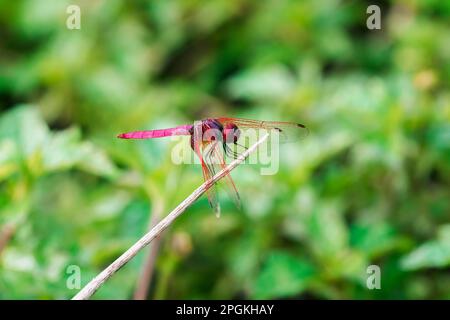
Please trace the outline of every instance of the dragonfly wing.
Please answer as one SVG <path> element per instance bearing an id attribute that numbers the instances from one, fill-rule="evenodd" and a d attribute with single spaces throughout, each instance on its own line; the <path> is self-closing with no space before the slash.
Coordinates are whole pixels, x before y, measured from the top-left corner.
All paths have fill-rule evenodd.
<path id="1" fill-rule="evenodd" d="M 193 140 L 194 138 L 193 147 L 195 152 L 199 158 L 201 163 L 203 175 L 205 181 L 209 181 L 214 175 L 214 167 L 209 163 L 206 160 L 211 158 L 208 154 L 210 150 L 207 145 L 205 149 L 202 140 L 202 135 L 203 135 L 201 122 L 200 124 L 195 124 L 194 127 Z M 220 205 L 218 199 L 217 190 L 215 185 L 206 191 L 208 201 L 211 207 L 215 211 L 216 216 L 220 217 Z"/>
<path id="2" fill-rule="evenodd" d="M 214 166 L 221 170 L 226 168 L 226 165 L 224 157 L 224 151 L 221 144 L 217 142 L 213 142 L 211 145 L 211 151 L 209 155 L 210 159 L 209 161 L 213 163 Z M 241 207 L 241 203 L 239 194 L 230 173 L 229 173 L 221 180 L 225 182 L 226 186 L 225 188 L 230 197 L 233 201 L 239 210 Z"/>
<path id="3" fill-rule="evenodd" d="M 302 124 L 291 122 L 269 121 L 263 121 L 247 119 L 239 118 L 216 118 L 222 125 L 233 124 L 237 126 L 241 130 L 246 130 L 250 129 L 259 130 L 266 130 L 270 133 L 279 133 L 279 141 L 283 143 L 296 141 L 305 138 L 309 134 L 309 130 Z"/>

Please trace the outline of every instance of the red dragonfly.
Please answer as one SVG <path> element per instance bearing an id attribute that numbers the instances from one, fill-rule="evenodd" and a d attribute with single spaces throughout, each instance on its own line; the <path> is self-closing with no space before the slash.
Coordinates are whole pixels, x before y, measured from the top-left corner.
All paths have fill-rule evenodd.
<path id="1" fill-rule="evenodd" d="M 291 122 L 262 121 L 238 118 L 209 118 L 200 121 L 196 121 L 193 125 L 183 125 L 172 128 L 151 130 L 137 131 L 119 134 L 118 137 L 124 139 L 148 139 L 180 135 L 187 135 L 191 136 L 191 147 L 199 158 L 202 166 L 204 180 L 207 181 L 215 175 L 216 171 L 225 168 L 224 152 L 229 157 L 236 158 L 239 154 L 234 147 L 240 146 L 245 149 L 246 147 L 238 143 L 242 133 L 246 130 L 264 130 L 270 134 L 274 133 L 278 134 L 279 143 L 295 141 L 307 136 L 308 130 L 304 125 Z M 239 209 L 240 206 L 240 197 L 235 185 L 229 173 L 223 178 L 227 185 L 227 190 L 231 197 Z M 215 186 L 207 190 L 208 201 L 218 217 L 220 214 L 220 207 Z"/>

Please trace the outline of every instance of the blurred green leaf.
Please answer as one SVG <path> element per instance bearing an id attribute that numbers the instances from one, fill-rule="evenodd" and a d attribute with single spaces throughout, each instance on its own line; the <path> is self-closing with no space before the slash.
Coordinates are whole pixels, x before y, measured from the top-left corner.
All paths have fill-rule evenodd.
<path id="1" fill-rule="evenodd" d="M 253 296 L 258 299 L 267 299 L 277 297 L 286 297 L 299 294 L 306 289 L 314 274 L 314 268 L 310 263 L 303 259 L 298 258 L 288 253 L 282 252 L 275 252 L 270 254 L 263 266 L 256 280 L 253 292 Z"/>
<path id="2" fill-rule="evenodd" d="M 440 227 L 437 240 L 426 242 L 401 259 L 401 265 L 404 270 L 415 270 L 429 268 L 443 268 L 450 265 L 450 225 L 445 225 Z"/>
<path id="3" fill-rule="evenodd" d="M 353 246 L 363 252 L 369 259 L 375 259 L 400 246 L 404 243 L 403 239 L 399 238 L 396 231 L 390 226 L 386 224 L 372 224 L 370 225 L 353 225 L 351 229 L 350 241 Z"/>
<path id="4" fill-rule="evenodd" d="M 8 177 L 19 168 L 16 162 L 17 158 L 17 153 L 15 144 L 9 139 L 5 139 L 0 142 L 0 181 Z"/>
<path id="5" fill-rule="evenodd" d="M 0 118 L 0 139 L 12 139 L 18 148 L 21 157 L 25 159 L 30 156 L 40 148 L 49 136 L 49 131 L 37 109 L 30 105 L 20 105 Z"/>
<path id="6" fill-rule="evenodd" d="M 348 244 L 348 231 L 344 223 L 343 218 L 340 213 L 340 203 L 329 203 L 319 207 L 311 213 L 309 224 L 309 240 L 317 256 L 326 259 L 331 258 L 337 254 L 340 251 L 346 248 Z"/>
<path id="7" fill-rule="evenodd" d="M 236 76 L 229 80 L 228 87 L 231 96 L 235 98 L 242 98 L 255 100 L 270 99 L 274 100 L 277 99 L 281 99 L 290 93 L 293 89 L 295 85 L 295 79 L 286 69 L 280 66 L 273 66 L 263 69 L 250 70 Z"/>

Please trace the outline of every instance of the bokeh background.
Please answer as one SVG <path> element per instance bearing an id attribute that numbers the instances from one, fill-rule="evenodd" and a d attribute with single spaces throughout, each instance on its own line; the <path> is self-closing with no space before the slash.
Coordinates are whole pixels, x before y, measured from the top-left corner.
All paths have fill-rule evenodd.
<path id="1" fill-rule="evenodd" d="M 137 256 L 100 289 L 94 298 L 131 299 L 139 286 L 148 299 L 249 298 L 346 299 L 450 299 L 450 91 L 450 1 L 380 1 L 382 30 L 368 30 L 366 9 L 373 1 L 217 0 L 122 1 L 0 0 L 0 299 L 69 299 L 78 291 L 67 287 L 72 265 L 80 267 L 82 286 L 144 234 L 153 220 L 162 218 L 202 182 L 200 166 L 172 164 L 170 156 L 173 141 L 166 139 L 150 141 L 125 141 L 116 139 L 116 133 L 147 128 L 160 128 L 189 123 L 204 117 L 228 116 L 301 122 L 311 128 L 309 138 L 282 147 L 279 174 L 261 177 L 256 166 L 242 165 L 232 173 L 244 203 L 239 212 L 225 194 L 221 197 L 223 215 L 217 220 L 203 196 L 162 235 L 151 283 L 141 275 L 148 266 L 148 251 Z M 67 5 L 76 3 L 81 9 L 81 30 L 66 29 Z M 367 289 L 367 266 L 374 264 L 381 268 L 381 290 Z"/>

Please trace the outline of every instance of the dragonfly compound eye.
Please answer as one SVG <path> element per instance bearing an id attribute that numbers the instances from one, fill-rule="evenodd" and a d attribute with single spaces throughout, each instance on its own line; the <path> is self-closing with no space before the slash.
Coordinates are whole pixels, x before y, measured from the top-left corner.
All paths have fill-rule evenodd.
<path id="1" fill-rule="evenodd" d="M 223 137 L 225 142 L 228 143 L 236 143 L 238 140 L 240 135 L 240 131 L 236 125 L 230 123 L 225 125 L 223 131 Z"/>

